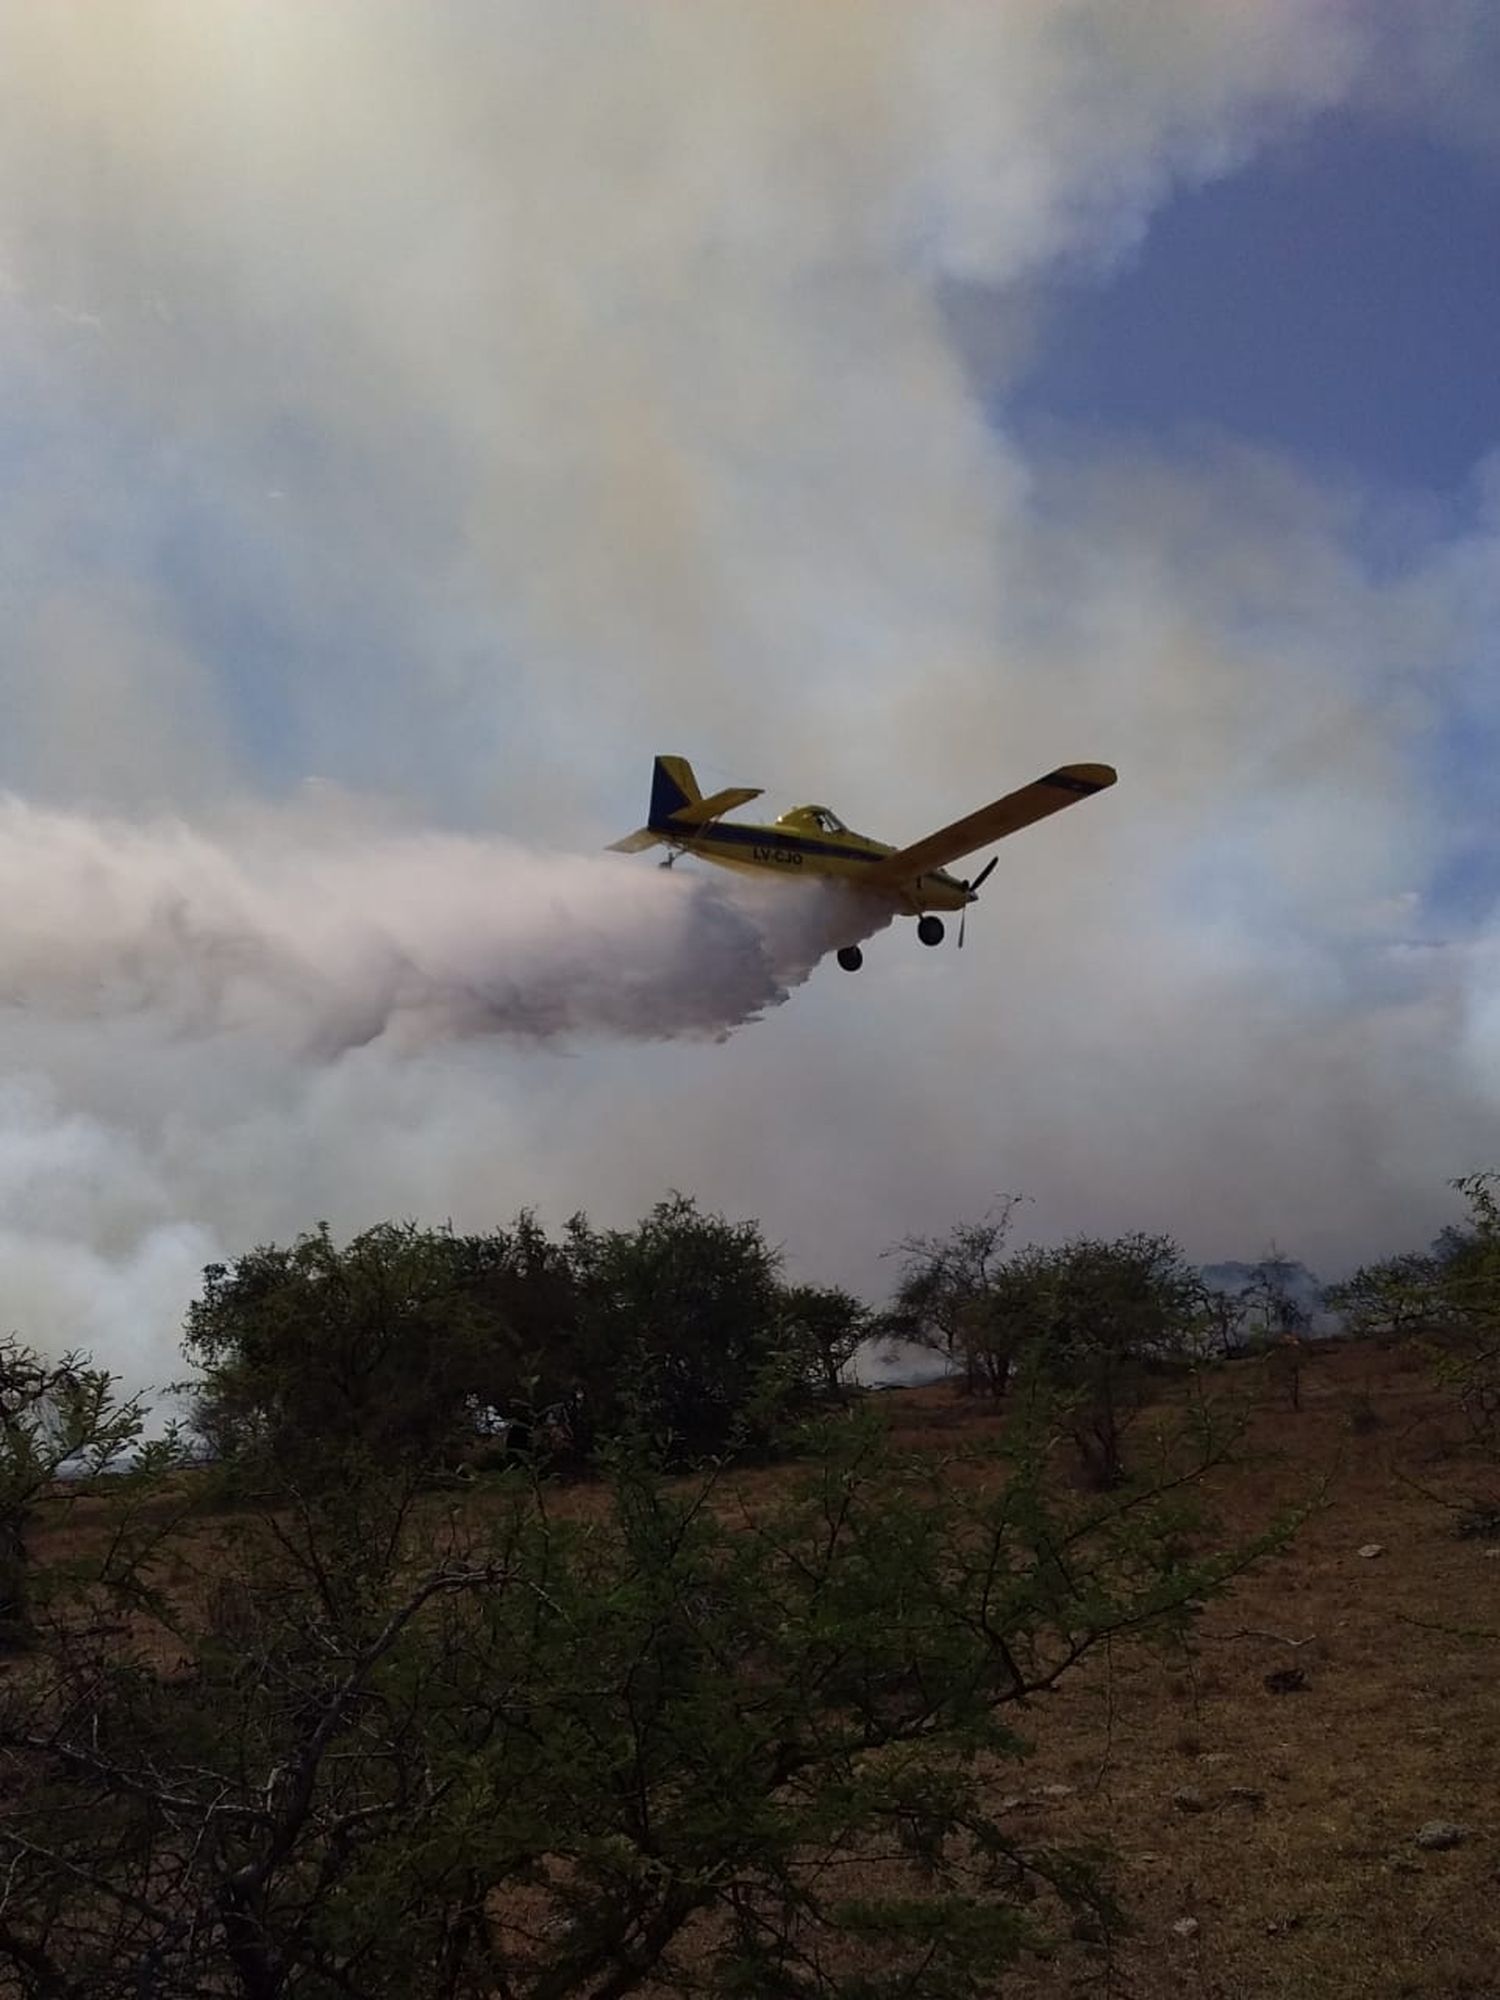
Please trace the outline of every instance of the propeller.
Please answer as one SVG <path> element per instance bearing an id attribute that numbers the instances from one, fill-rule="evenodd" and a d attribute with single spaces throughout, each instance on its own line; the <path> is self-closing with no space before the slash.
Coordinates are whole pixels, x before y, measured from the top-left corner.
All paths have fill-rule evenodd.
<path id="1" fill-rule="evenodd" d="M 991 858 L 975 878 L 962 884 L 967 895 L 975 896 L 997 864 L 999 858 L 998 854 Z M 959 949 L 964 945 L 967 910 L 967 902 L 961 910 L 960 925 L 957 943 Z"/>

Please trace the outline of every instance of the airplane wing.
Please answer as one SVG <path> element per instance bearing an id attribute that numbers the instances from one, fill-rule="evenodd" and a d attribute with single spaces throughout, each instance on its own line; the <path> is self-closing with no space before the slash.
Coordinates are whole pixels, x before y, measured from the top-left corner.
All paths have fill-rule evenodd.
<path id="1" fill-rule="evenodd" d="M 688 803 L 671 814 L 672 824 L 687 827 L 702 825 L 762 795 L 762 788 L 731 787 Z"/>
<path id="2" fill-rule="evenodd" d="M 1060 768 L 878 862 L 861 879 L 873 885 L 891 886 L 934 870 L 1115 784 L 1117 775 L 1111 766 L 1100 764 L 1075 764 Z"/>

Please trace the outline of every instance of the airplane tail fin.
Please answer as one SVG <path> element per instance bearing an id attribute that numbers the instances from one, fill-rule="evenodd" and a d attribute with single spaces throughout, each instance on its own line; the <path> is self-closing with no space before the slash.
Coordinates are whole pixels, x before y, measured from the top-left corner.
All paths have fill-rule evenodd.
<path id="1" fill-rule="evenodd" d="M 653 828 L 669 821 L 684 808 L 699 803 L 702 795 L 689 762 L 683 757 L 658 755 L 655 759 L 648 823 Z"/>
<path id="2" fill-rule="evenodd" d="M 702 802 L 702 794 L 688 761 L 682 757 L 658 755 L 654 761 L 652 785 L 647 825 L 611 845 L 612 851 L 635 852 L 662 842 L 676 815 Z"/>

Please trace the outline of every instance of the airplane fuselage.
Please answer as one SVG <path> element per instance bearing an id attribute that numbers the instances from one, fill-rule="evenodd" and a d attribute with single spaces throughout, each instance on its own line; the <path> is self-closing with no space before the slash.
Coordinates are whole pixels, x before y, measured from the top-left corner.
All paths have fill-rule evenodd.
<path id="1" fill-rule="evenodd" d="M 805 806 L 768 825 L 718 821 L 689 829 L 662 829 L 663 837 L 674 847 L 725 867 L 746 872 L 835 879 L 872 893 L 912 914 L 959 911 L 973 898 L 963 883 L 944 870 L 933 870 L 897 887 L 863 881 L 873 865 L 898 852 L 894 846 L 845 829 L 834 830 L 816 822 L 825 809 Z"/>

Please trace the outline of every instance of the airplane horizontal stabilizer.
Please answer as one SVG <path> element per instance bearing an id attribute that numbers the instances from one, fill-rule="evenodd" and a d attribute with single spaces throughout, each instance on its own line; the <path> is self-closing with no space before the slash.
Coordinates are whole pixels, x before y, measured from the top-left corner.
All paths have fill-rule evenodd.
<path id="1" fill-rule="evenodd" d="M 730 787 L 703 798 L 696 799 L 677 809 L 670 816 L 672 825 L 687 827 L 702 825 L 762 795 L 762 788 Z"/>
<path id="2" fill-rule="evenodd" d="M 663 837 L 648 826 L 637 830 L 617 841 L 609 844 L 607 851 L 629 853 L 641 851 L 662 841 Z"/>
<path id="3" fill-rule="evenodd" d="M 871 886 L 894 885 L 933 871 L 1115 784 L 1118 773 L 1105 764 L 1075 764 L 1058 769 L 874 864 L 862 879 Z"/>

